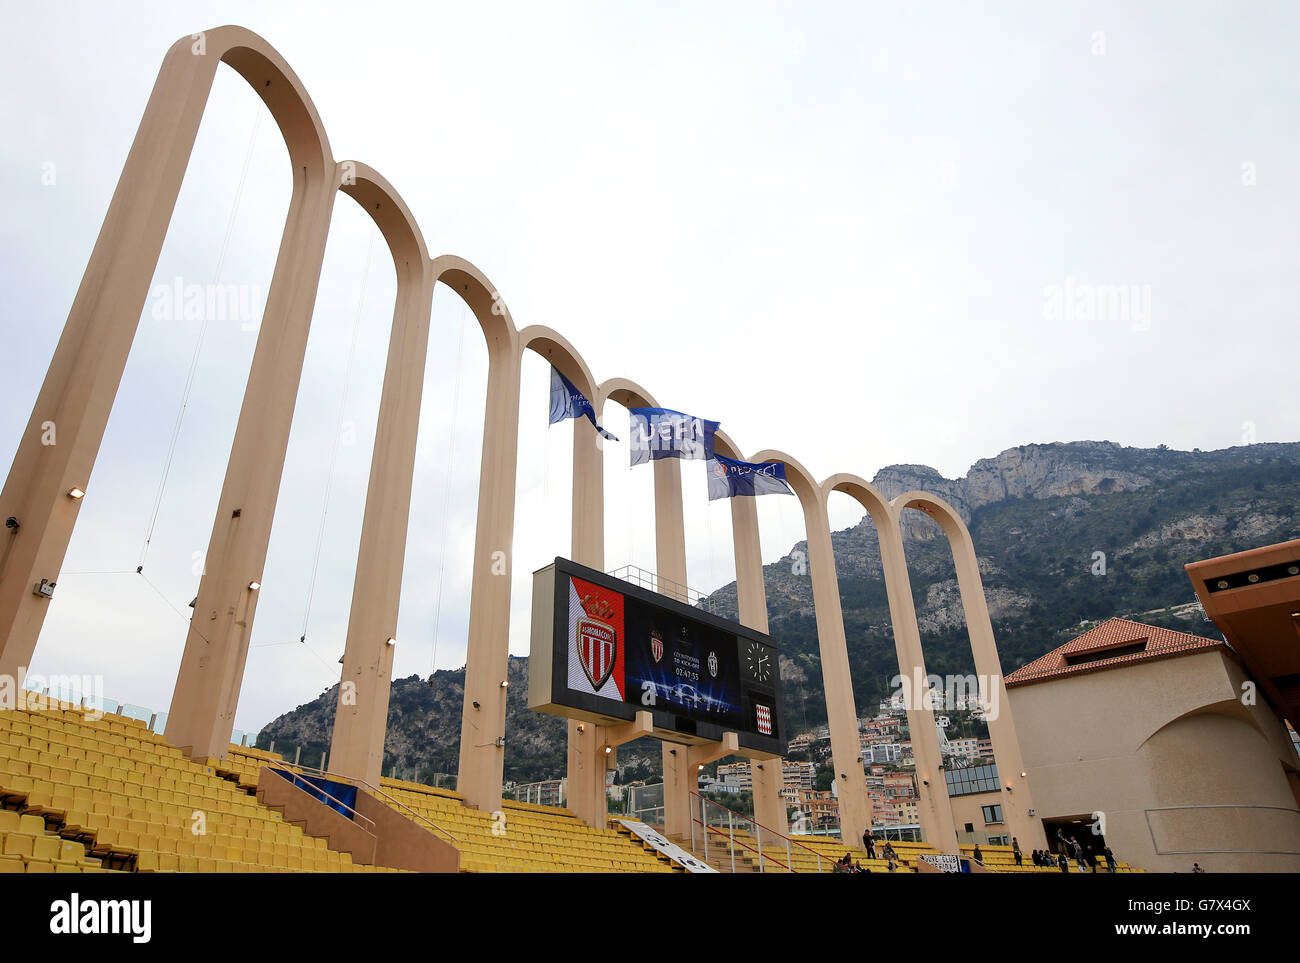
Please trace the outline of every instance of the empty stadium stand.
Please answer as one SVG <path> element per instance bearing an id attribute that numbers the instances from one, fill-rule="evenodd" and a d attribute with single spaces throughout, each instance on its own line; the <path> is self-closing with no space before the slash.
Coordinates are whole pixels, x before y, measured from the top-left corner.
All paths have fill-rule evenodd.
<path id="1" fill-rule="evenodd" d="M 381 781 L 381 788 L 390 795 L 395 808 L 405 807 L 445 828 L 455 837 L 462 854 L 462 872 L 683 872 L 680 867 L 634 838 L 611 829 L 594 829 L 581 822 L 569 810 L 505 800 L 500 818 L 465 806 L 460 796 L 452 791 L 386 778 Z"/>
<path id="2" fill-rule="evenodd" d="M 109 714 L 93 720 L 76 706 L 57 702 L 47 710 L 20 709 L 0 711 L 0 805 L 6 825 L 17 815 L 19 828 L 5 832 L 4 853 L 21 858 L 27 872 L 50 871 L 44 867 L 71 867 L 83 871 L 114 869 L 142 872 L 383 871 L 383 867 L 355 865 L 348 854 L 330 850 L 323 839 L 309 837 L 211 768 L 191 760 L 137 720 Z"/>

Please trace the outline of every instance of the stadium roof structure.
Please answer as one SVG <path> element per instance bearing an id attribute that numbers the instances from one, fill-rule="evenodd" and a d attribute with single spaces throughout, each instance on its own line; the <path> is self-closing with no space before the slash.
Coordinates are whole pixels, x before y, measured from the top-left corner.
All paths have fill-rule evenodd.
<path id="1" fill-rule="evenodd" d="M 1293 540 L 1187 564 L 1185 568 L 1205 612 L 1217 625 L 1281 716 L 1300 727 L 1300 540 Z"/>
<path id="2" fill-rule="evenodd" d="M 1111 618 L 1009 674 L 1004 681 L 1008 688 L 1141 662 L 1219 648 L 1226 649 L 1226 642 L 1119 618 Z"/>

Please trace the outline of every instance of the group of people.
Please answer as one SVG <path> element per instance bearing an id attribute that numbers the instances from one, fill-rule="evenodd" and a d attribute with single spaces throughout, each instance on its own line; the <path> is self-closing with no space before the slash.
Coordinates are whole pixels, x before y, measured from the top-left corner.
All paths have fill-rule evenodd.
<path id="1" fill-rule="evenodd" d="M 1077 837 L 1066 838 L 1062 829 L 1058 828 L 1055 837 L 1059 850 L 1056 854 L 1048 850 L 1040 851 L 1036 850 L 1030 855 L 1036 866 L 1057 867 L 1063 873 L 1069 873 L 1072 857 L 1080 872 L 1098 872 L 1098 851 L 1082 846 Z M 1116 862 L 1112 851 L 1108 845 L 1100 850 L 1100 856 L 1104 858 L 1108 872 L 1116 873 Z"/>
<path id="2" fill-rule="evenodd" d="M 1069 873 L 1071 860 L 1077 863 L 1078 871 L 1097 873 L 1099 864 L 1098 855 L 1104 858 L 1108 872 L 1115 873 L 1117 868 L 1114 854 L 1108 845 L 1098 852 L 1083 846 L 1076 837 L 1066 838 L 1062 830 L 1058 827 L 1055 836 L 1060 852 L 1056 854 L 1050 850 L 1032 850 L 1031 857 L 1033 865 L 1040 867 L 1056 867 L 1063 873 Z M 899 859 L 891 844 L 886 840 L 878 855 L 876 845 L 876 839 L 871 829 L 867 829 L 862 837 L 863 847 L 869 859 L 887 859 L 889 872 L 894 872 Z M 869 868 L 853 861 L 850 851 L 834 864 L 834 872 L 870 872 Z M 1016 866 L 1023 865 L 1023 857 L 1017 839 L 1012 838 L 1012 849 Z M 980 847 L 977 843 L 972 854 L 975 861 L 983 865 L 984 859 Z M 1204 872 L 1197 865 L 1192 872 Z"/>
<path id="3" fill-rule="evenodd" d="M 870 873 L 871 869 L 853 860 L 850 852 L 846 852 L 843 857 L 834 864 L 833 872 L 866 873 Z M 883 858 L 887 859 L 888 872 L 896 872 L 898 866 L 897 859 L 891 847 L 886 846 L 887 852 L 880 857 L 872 855 L 871 858 Z"/>
<path id="4" fill-rule="evenodd" d="M 871 859 L 881 858 L 897 862 L 899 858 L 889 841 L 885 841 L 881 853 L 877 856 L 876 847 L 876 840 L 872 831 L 869 827 L 863 834 L 863 848 Z"/>
<path id="5" fill-rule="evenodd" d="M 1055 836 L 1061 850 L 1059 854 L 1046 850 L 1033 850 L 1030 856 L 1034 866 L 1059 868 L 1062 873 L 1068 873 L 1072 856 L 1080 872 L 1090 871 L 1094 873 L 1098 871 L 1098 852 L 1083 847 L 1076 837 L 1070 837 L 1068 841 L 1059 827 Z M 1116 872 L 1116 862 L 1112 851 L 1107 845 L 1100 852 L 1110 873 Z M 1013 837 L 1012 846 L 1015 864 L 1019 866 L 1023 865 L 1023 858 L 1017 839 Z M 984 857 L 980 847 L 976 843 L 972 855 L 974 860 L 983 865 Z"/>
<path id="6" fill-rule="evenodd" d="M 895 872 L 902 861 L 890 843 L 886 840 L 877 852 L 877 840 L 869 827 L 862 836 L 863 849 L 871 860 L 881 859 L 886 861 L 889 873 Z M 869 867 L 863 866 L 861 862 L 855 862 L 852 858 L 851 852 L 846 852 L 843 857 L 834 864 L 834 872 L 871 872 Z"/>
<path id="7" fill-rule="evenodd" d="M 1012 837 L 1011 843 L 1015 865 L 1019 866 L 1023 865 L 1023 855 L 1018 843 L 1018 838 Z M 973 859 L 982 865 L 984 861 L 983 854 L 978 844 L 975 844 L 973 852 Z"/>

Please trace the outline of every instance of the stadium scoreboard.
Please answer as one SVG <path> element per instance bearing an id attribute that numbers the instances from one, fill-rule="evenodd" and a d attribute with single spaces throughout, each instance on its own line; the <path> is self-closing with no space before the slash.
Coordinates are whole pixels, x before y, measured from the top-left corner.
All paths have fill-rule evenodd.
<path id="1" fill-rule="evenodd" d="M 688 744 L 721 740 L 726 731 L 736 731 L 740 747 L 762 754 L 784 755 L 786 740 L 783 722 L 777 645 L 767 635 L 563 558 L 556 558 L 554 563 L 534 573 L 529 688 L 530 709 L 607 725 L 633 720 L 638 711 L 652 711 L 655 736 Z"/>

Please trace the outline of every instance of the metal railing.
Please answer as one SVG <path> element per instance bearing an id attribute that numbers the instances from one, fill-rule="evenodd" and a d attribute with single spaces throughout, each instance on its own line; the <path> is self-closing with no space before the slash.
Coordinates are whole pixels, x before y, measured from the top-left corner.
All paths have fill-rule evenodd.
<path id="1" fill-rule="evenodd" d="M 168 711 L 157 711 L 148 707 L 118 701 L 104 696 L 97 692 L 89 692 L 77 687 L 68 687 L 61 685 L 32 685 L 25 681 L 23 688 L 26 699 L 34 694 L 48 700 L 55 700 L 81 709 L 88 715 L 108 714 L 143 722 L 148 730 L 159 735 L 164 734 L 168 717 Z M 229 741 L 242 747 L 255 747 L 259 733 L 233 729 Z"/>
<path id="2" fill-rule="evenodd" d="M 412 809 L 382 789 L 372 785 L 365 780 L 342 776 L 312 767 L 282 763 L 283 767 L 291 771 L 302 771 L 318 774 L 333 781 L 363 787 L 372 794 L 382 797 L 430 828 L 438 835 L 458 849 L 461 845 L 455 836 L 421 814 Z M 262 761 L 262 765 L 269 768 L 273 765 L 267 761 Z"/>
<path id="3" fill-rule="evenodd" d="M 660 805 L 630 812 L 626 814 L 626 818 L 635 819 L 648 825 L 662 827 L 664 823 L 664 807 Z"/>
<path id="4" fill-rule="evenodd" d="M 730 860 L 732 872 L 736 872 L 737 847 L 756 855 L 759 872 L 766 872 L 769 861 L 786 872 L 795 873 L 793 855 L 807 853 L 815 862 L 818 873 L 832 871 L 832 862 L 817 851 L 724 806 L 697 793 L 691 793 L 692 801 L 691 836 L 691 848 L 702 847 L 704 860 L 709 863 L 711 839 L 715 848 L 723 849 L 722 839 L 726 839 L 725 852 L 721 853 L 721 858 Z M 784 853 L 784 861 L 779 857 Z"/>
<path id="5" fill-rule="evenodd" d="M 276 775 L 312 796 L 321 795 L 347 810 L 355 823 L 357 819 L 364 820 L 371 828 L 360 827 L 362 831 L 374 837 L 375 822 L 323 788 L 303 779 L 303 786 L 299 784 L 298 776 L 305 776 L 305 773 L 296 773 L 288 769 L 280 769 L 267 765 L 266 768 Z M 331 781 L 338 781 L 334 777 L 330 777 Z M 306 789 L 304 785 L 311 788 Z"/>
<path id="6" fill-rule="evenodd" d="M 727 617 L 730 613 L 730 607 L 711 601 L 711 596 L 671 579 L 663 577 L 652 571 L 628 564 L 606 573 L 606 574 L 656 593 L 670 597 L 691 606 L 721 617 Z"/>

